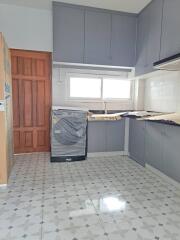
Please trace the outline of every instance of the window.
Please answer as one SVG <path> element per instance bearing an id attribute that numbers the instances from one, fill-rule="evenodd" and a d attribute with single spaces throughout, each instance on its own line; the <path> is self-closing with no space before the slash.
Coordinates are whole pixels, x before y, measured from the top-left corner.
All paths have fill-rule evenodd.
<path id="1" fill-rule="evenodd" d="M 102 101 L 107 100 L 129 100 L 131 99 L 131 95 L 132 81 L 129 79 L 124 79 L 118 78 L 116 75 L 115 77 L 111 76 L 110 77 L 104 76 L 92 75 L 78 74 L 76 75 L 70 75 L 69 78 L 68 98 L 72 99 L 71 98 L 79 100 L 79 99 L 83 100 L 98 100 Z"/>
<path id="2" fill-rule="evenodd" d="M 104 78 L 103 81 L 103 99 L 129 99 L 131 95 L 131 81 L 129 80 L 122 80 L 116 79 Z"/>
<path id="3" fill-rule="evenodd" d="M 81 77 L 70 77 L 70 97 L 75 98 L 101 98 L 101 79 L 99 78 L 91 78 L 85 77 L 87 78 Z"/>

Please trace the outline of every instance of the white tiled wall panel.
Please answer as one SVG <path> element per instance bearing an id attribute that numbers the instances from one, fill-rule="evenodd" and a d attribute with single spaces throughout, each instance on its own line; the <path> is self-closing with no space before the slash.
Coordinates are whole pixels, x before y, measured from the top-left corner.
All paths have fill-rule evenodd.
<path id="1" fill-rule="evenodd" d="M 167 72 L 167 71 L 155 77 L 150 78 L 145 80 L 145 110 L 153 111 L 168 112 L 180 112 L 180 72 Z"/>

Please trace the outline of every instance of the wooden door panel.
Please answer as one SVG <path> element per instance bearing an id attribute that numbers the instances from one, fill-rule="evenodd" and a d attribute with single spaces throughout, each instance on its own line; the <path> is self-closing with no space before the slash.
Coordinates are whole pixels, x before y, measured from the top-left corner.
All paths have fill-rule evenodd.
<path id="1" fill-rule="evenodd" d="M 47 138 L 46 131 L 44 130 L 39 130 L 41 131 L 37 131 L 37 145 L 40 147 L 42 147 L 46 145 L 47 144 L 47 140 L 46 142 Z"/>
<path id="2" fill-rule="evenodd" d="M 23 74 L 25 76 L 32 76 L 32 59 L 30 58 L 26 58 L 25 57 L 24 61 L 23 65 L 24 63 Z"/>
<path id="3" fill-rule="evenodd" d="M 23 90 L 22 94 L 24 95 L 22 100 L 23 108 L 23 126 L 26 127 L 33 127 L 33 98 L 32 85 L 33 81 L 29 80 L 23 80 L 22 82 L 23 86 Z"/>
<path id="4" fill-rule="evenodd" d="M 51 63 L 50 61 L 51 57 L 50 53 L 28 51 L 18 50 L 11 50 L 12 63 L 13 85 L 13 102 L 14 124 L 14 149 L 15 153 L 37 152 L 46 151 L 50 151 L 50 132 L 50 118 L 51 96 Z"/>
<path id="5" fill-rule="evenodd" d="M 19 80 L 17 79 L 13 79 L 12 83 L 14 92 L 13 97 L 13 106 L 14 104 L 13 111 L 13 117 L 14 127 L 20 127 L 20 110 L 19 105 L 20 107 L 19 102 Z"/>
<path id="6" fill-rule="evenodd" d="M 29 147 L 33 148 L 33 131 L 25 131 L 24 134 L 24 145 L 25 147 Z"/>
<path id="7" fill-rule="evenodd" d="M 15 149 L 19 149 L 20 148 L 21 142 L 20 131 L 14 131 L 14 147 Z"/>
<path id="8" fill-rule="evenodd" d="M 45 89 L 46 87 L 44 81 L 38 81 L 37 83 L 36 100 L 37 100 L 36 104 L 37 108 L 35 109 L 37 109 L 37 113 L 35 114 L 37 114 L 36 125 L 40 127 L 40 126 L 44 126 L 46 124 L 45 119 L 45 113 L 46 109 L 44 108 L 46 108 L 45 103 Z"/>
<path id="9" fill-rule="evenodd" d="M 18 71 L 18 58 L 14 56 L 12 56 L 11 59 L 12 75 L 16 75 L 15 74 L 17 75 Z"/>

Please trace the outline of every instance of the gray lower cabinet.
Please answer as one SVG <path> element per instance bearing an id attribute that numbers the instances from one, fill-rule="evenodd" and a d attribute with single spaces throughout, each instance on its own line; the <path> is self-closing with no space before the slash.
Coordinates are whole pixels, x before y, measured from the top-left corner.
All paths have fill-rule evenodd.
<path id="1" fill-rule="evenodd" d="M 111 63 L 110 49 L 111 41 L 111 14 L 107 12 L 98 11 L 92 10 L 86 10 L 85 13 L 85 63 L 90 64 L 95 64 L 110 65 Z"/>
<path id="2" fill-rule="evenodd" d="M 121 66 L 134 67 L 135 63 L 135 46 L 136 32 L 137 20 L 137 16 L 133 15 L 127 15 L 113 14 L 112 17 L 112 28 L 111 51 L 112 65 L 117 66 Z"/>
<path id="3" fill-rule="evenodd" d="M 175 180 L 180 182 L 180 127 L 168 125 L 152 122 L 139 121 L 134 119 L 130 119 L 129 138 L 129 151 L 130 157 L 142 165 L 148 164 L 158 170 Z"/>
<path id="4" fill-rule="evenodd" d="M 54 3 L 53 6 L 53 61 L 61 62 L 82 63 L 83 63 L 84 57 L 84 10 L 78 7 L 74 7 L 65 6 L 62 4 L 58 3 Z"/>
<path id="5" fill-rule="evenodd" d="M 175 180 L 180 182 L 180 127 L 174 126 L 167 126 L 169 125 L 165 126 L 164 146 L 164 151 L 163 155 L 164 161 L 164 173 Z"/>
<path id="6" fill-rule="evenodd" d="M 168 176 L 175 180 L 180 182 L 180 127 L 162 124 L 156 123 L 147 122 L 146 125 L 145 148 L 145 159 L 148 164 L 159 170 Z"/>
<path id="7" fill-rule="evenodd" d="M 143 121 L 139 121 L 135 119 L 130 119 L 129 132 L 129 152 L 130 158 L 131 158 L 143 166 L 145 166 L 145 159 L 144 155 L 145 147 L 145 122 Z"/>
<path id="8" fill-rule="evenodd" d="M 124 146 L 125 126 L 125 120 L 122 120 L 118 121 L 89 121 L 88 126 L 88 151 L 89 153 L 98 152 L 105 152 L 120 151 L 124 151 Z"/>
<path id="9" fill-rule="evenodd" d="M 169 57 L 180 52 L 180 13 L 179 15 L 180 9 L 180 1 L 178 0 L 164 0 L 163 20 L 162 25 L 162 31 L 161 50 L 161 59 L 168 57 Z"/>
<path id="10" fill-rule="evenodd" d="M 121 120 L 119 121 L 111 121 L 107 122 L 107 126 L 106 133 L 107 134 L 106 149 L 107 152 L 116 151 L 124 151 L 124 147 L 125 133 L 125 120 Z"/>
<path id="11" fill-rule="evenodd" d="M 88 124 L 88 152 L 92 153 L 93 152 L 106 152 L 106 140 L 107 142 L 106 135 L 107 137 L 106 130 L 107 129 L 106 126 L 107 125 L 106 121 L 89 121 Z"/>
<path id="12" fill-rule="evenodd" d="M 164 131 L 165 125 L 152 122 L 146 122 L 145 137 L 145 159 L 146 163 L 159 170 L 162 171 L 164 170 L 164 162 L 163 158 L 164 144 Z"/>

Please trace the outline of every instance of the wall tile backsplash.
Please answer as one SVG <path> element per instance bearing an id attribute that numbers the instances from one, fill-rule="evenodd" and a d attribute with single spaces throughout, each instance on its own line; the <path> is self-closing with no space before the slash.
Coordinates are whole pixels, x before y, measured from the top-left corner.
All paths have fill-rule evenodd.
<path id="1" fill-rule="evenodd" d="M 150 77 L 137 81 L 134 96 L 134 101 L 129 103 L 127 102 L 111 102 L 107 103 L 107 110 L 142 110 L 164 112 L 180 112 L 180 72 L 158 71 Z M 72 70 L 53 68 L 53 105 L 59 105 L 72 106 L 85 107 L 92 110 L 103 110 L 105 105 L 101 102 L 85 102 L 67 101 L 66 96 L 66 80 L 67 82 L 66 75 L 67 71 L 71 71 Z"/>
<path id="2" fill-rule="evenodd" d="M 151 111 L 170 112 L 180 112 L 180 72 L 169 72 L 165 71 L 167 72 L 162 72 L 156 76 L 155 77 L 151 77 L 145 80 L 145 97 L 144 104 L 145 110 Z"/>

